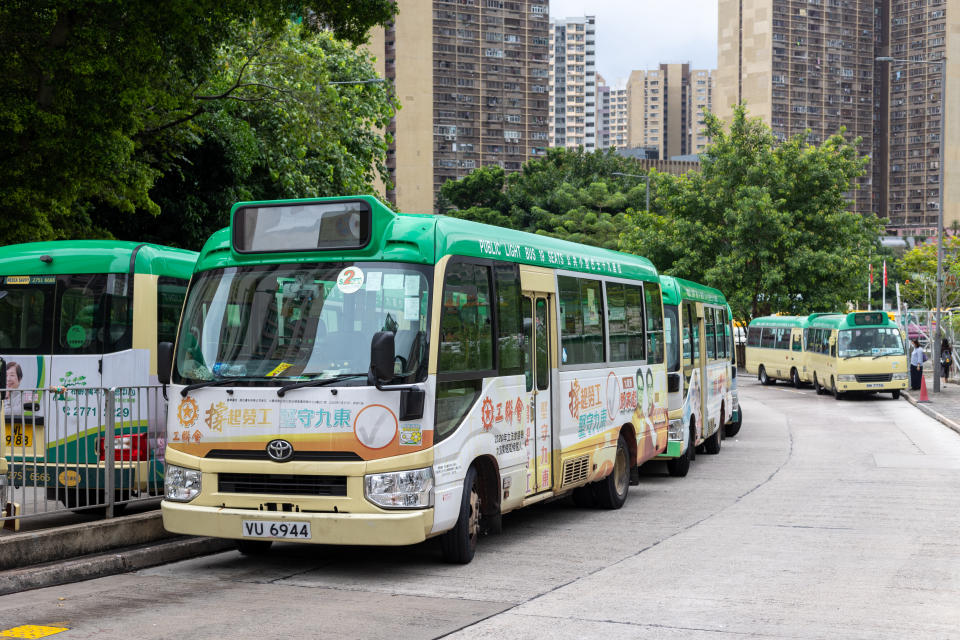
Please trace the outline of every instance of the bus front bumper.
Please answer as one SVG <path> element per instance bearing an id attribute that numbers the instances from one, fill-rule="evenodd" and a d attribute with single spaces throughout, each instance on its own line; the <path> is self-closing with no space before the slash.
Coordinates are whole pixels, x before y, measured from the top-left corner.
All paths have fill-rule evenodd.
<path id="1" fill-rule="evenodd" d="M 907 380 L 894 380 L 887 382 L 880 382 L 870 383 L 851 381 L 843 381 L 839 380 L 836 382 L 837 390 L 841 392 L 889 392 L 897 390 L 905 390 L 907 387 Z"/>
<path id="2" fill-rule="evenodd" d="M 414 544 L 424 541 L 433 527 L 433 508 L 382 513 L 285 512 L 202 506 L 197 506 L 165 500 L 161 504 L 163 523 L 168 532 L 234 539 L 266 539 L 319 544 L 397 546 Z M 265 522 L 310 523 L 311 539 L 271 538 L 244 538 L 243 521 Z"/>

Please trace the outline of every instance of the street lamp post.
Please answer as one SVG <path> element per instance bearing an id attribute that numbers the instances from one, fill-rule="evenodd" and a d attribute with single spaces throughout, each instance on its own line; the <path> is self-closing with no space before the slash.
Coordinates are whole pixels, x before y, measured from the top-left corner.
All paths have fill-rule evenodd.
<path id="1" fill-rule="evenodd" d="M 874 58 L 878 62 L 903 63 L 907 64 L 914 62 L 930 65 L 940 64 L 941 74 L 941 86 L 939 164 L 940 179 L 939 184 L 939 197 L 937 243 L 936 292 L 936 324 L 937 328 L 934 339 L 933 352 L 933 369 L 934 375 L 933 392 L 940 392 L 940 337 L 943 333 L 941 321 L 943 274 L 943 218 L 945 182 L 944 157 L 944 145 L 946 144 L 945 125 L 946 97 L 946 56 L 942 57 L 939 61 L 913 60 L 900 59 L 887 56 Z"/>
<path id="2" fill-rule="evenodd" d="M 648 213 L 650 209 L 649 204 L 649 174 L 645 175 L 635 174 L 630 174 L 618 172 L 613 172 L 609 175 L 624 177 L 640 178 L 644 180 L 646 189 L 645 198 L 645 208 Z"/>

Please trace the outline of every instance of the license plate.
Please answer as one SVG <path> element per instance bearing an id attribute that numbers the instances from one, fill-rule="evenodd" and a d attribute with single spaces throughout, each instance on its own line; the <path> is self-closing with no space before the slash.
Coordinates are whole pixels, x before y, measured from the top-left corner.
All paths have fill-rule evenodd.
<path id="1" fill-rule="evenodd" d="M 42 453 L 44 446 L 43 427 L 30 424 L 17 424 L 11 425 L 7 424 L 4 428 L 4 441 L 8 449 L 8 452 L 14 455 L 28 455 L 34 452 Z"/>
<path id="2" fill-rule="evenodd" d="M 882 388 L 885 386 L 881 383 L 870 383 L 865 386 L 868 388 Z"/>
<path id="3" fill-rule="evenodd" d="M 310 523 L 304 522 L 270 521 L 255 521 L 243 520 L 242 525 L 242 536 L 246 538 L 266 538 L 310 540 L 311 536 Z"/>

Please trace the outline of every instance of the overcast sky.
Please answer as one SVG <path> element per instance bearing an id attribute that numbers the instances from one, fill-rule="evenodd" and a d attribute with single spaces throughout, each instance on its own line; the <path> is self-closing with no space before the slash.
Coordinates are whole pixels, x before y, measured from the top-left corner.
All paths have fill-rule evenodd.
<path id="1" fill-rule="evenodd" d="M 717 49 L 717 0 L 550 0 L 551 19 L 592 15 L 596 17 L 597 39 L 597 70 L 610 86 L 623 86 L 632 69 L 651 69 L 663 62 L 690 62 L 693 68 L 716 69 Z"/>

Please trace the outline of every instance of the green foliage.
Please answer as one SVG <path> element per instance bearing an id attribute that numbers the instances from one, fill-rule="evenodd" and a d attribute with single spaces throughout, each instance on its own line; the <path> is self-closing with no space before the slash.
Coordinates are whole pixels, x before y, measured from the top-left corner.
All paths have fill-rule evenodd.
<path id="1" fill-rule="evenodd" d="M 643 206 L 646 187 L 639 176 L 642 172 L 635 160 L 621 157 L 610 151 L 588 153 L 582 150 L 548 149 L 546 156 L 525 163 L 523 171 L 506 176 L 500 167 L 483 167 L 457 181 L 449 181 L 442 186 L 437 205 L 456 207 L 451 210 L 443 209 L 448 215 L 561 238 L 581 243 L 613 249 L 617 248 L 619 233 L 625 222 L 625 212 L 632 206 Z M 615 176 L 616 173 L 632 174 L 628 176 Z"/>
<path id="2" fill-rule="evenodd" d="M 299 0 L 171 0 L 161 3 L 138 0 L 14 0 L 0 4 L 0 34 L 5 54 L 0 60 L 4 89 L 0 94 L 0 136 L 9 146 L 0 157 L 0 243 L 103 234 L 94 228 L 91 216 L 104 207 L 125 215 L 138 211 L 157 214 L 160 209 L 149 193 L 158 179 L 187 162 L 202 140 L 225 136 L 223 131 L 209 133 L 197 119 L 219 109 L 218 103 L 238 100 L 237 91 L 217 93 L 218 79 L 234 77 L 221 68 L 223 54 L 237 38 L 237 24 L 251 25 L 267 37 L 283 33 L 290 16 L 307 15 L 307 25 L 328 27 L 358 43 L 371 25 L 385 21 L 396 9 L 391 0 L 321 0 L 310 3 L 309 11 Z"/>
<path id="3" fill-rule="evenodd" d="M 844 309 L 849 301 L 861 298 L 866 281 L 868 256 L 878 250 L 880 222 L 874 215 L 866 217 L 848 211 L 846 195 L 856 177 L 862 174 L 866 161 L 856 153 L 857 140 L 848 144 L 840 134 L 831 137 L 818 147 L 805 144 L 801 135 L 777 145 L 770 129 L 757 119 L 748 119 L 744 107 L 738 107 L 728 132 L 714 115 L 707 114 L 707 128 L 713 144 L 701 159 L 701 172 L 679 176 L 657 175 L 653 212 L 632 212 L 621 238 L 621 249 L 649 257 L 663 272 L 699 281 L 725 291 L 736 317 L 747 319 L 775 312 L 795 314 Z"/>
<path id="4" fill-rule="evenodd" d="M 936 277 L 937 247 L 936 243 L 920 244 L 906 252 L 896 265 L 905 280 L 901 285 L 901 300 L 911 308 L 921 308 L 932 309 L 936 307 Z M 944 276 L 941 299 L 943 308 L 960 306 L 960 236 L 945 236 L 943 240 L 943 251 L 942 268 Z"/>

